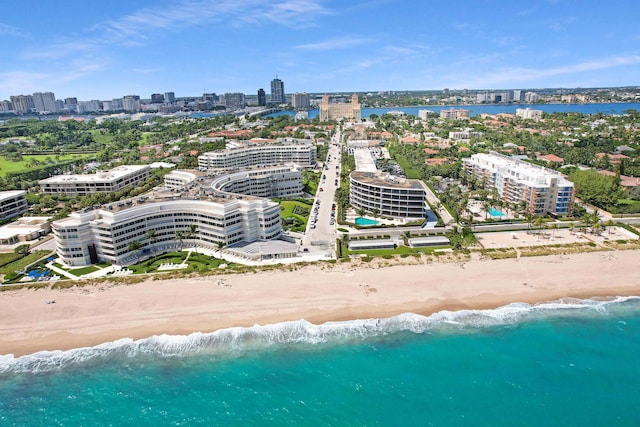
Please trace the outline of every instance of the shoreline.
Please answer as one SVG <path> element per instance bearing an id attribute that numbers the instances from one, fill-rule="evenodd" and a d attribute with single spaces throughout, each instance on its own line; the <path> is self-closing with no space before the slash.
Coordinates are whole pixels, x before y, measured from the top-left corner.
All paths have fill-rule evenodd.
<path id="1" fill-rule="evenodd" d="M 304 319 L 315 324 L 336 321 L 389 317 L 408 312 L 427 315 L 443 310 L 492 309 L 516 302 L 535 304 L 567 298 L 582 299 L 640 295 L 640 274 L 635 267 L 638 250 L 629 250 L 495 260 L 476 260 L 422 264 L 400 264 L 388 266 L 340 264 L 315 265 L 291 271 L 271 271 L 233 275 L 208 276 L 171 280 L 149 280 L 133 285 L 111 285 L 103 284 L 59 290 L 43 289 L 36 290 L 22 289 L 0 293 L 0 312 L 4 313 L 0 333 L 0 355 L 11 354 L 17 357 L 45 350 L 65 350 L 96 345 L 124 338 L 141 339 L 156 335 L 187 335 L 193 332 L 209 332 L 232 327 L 248 327 Z"/>

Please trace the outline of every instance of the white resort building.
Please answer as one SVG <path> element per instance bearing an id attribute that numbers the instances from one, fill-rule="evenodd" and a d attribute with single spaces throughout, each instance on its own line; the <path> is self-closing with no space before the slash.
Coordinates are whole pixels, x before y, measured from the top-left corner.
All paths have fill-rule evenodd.
<path id="1" fill-rule="evenodd" d="M 302 196 L 304 187 L 301 171 L 292 166 L 278 166 L 280 167 L 258 168 L 232 173 L 221 176 L 215 179 L 212 184 L 212 188 L 216 191 L 233 194 L 240 194 L 266 198 L 283 197 L 295 197 Z"/>
<path id="2" fill-rule="evenodd" d="M 484 183 L 484 188 L 496 188 L 501 198 L 506 201 L 512 203 L 526 202 L 529 214 L 542 215 L 549 213 L 559 215 L 572 214 L 575 197 L 575 189 L 573 183 L 567 179 L 559 172 L 519 160 L 513 159 L 495 152 L 475 154 L 468 158 L 463 159 L 465 173 Z"/>
<path id="3" fill-rule="evenodd" d="M 68 218 L 52 223 L 57 253 L 63 263 L 72 266 L 81 266 L 101 262 L 108 262 L 122 266 L 138 262 L 139 258 L 181 248 L 185 240 L 190 245 L 217 252 L 222 246 L 228 254 L 253 261 L 296 256 L 297 246 L 286 241 L 273 241 L 281 238 L 280 204 L 270 201 L 267 197 L 292 197 L 301 195 L 303 188 L 301 172 L 293 166 L 266 167 L 215 176 L 198 171 L 173 171 L 165 176 L 165 189 L 156 191 L 148 195 L 110 204 L 97 209 L 88 208 L 83 211 L 72 213 Z M 131 245 L 135 241 L 141 248 L 131 251 Z"/>
<path id="4" fill-rule="evenodd" d="M 205 153 L 198 157 L 198 168 L 203 171 L 212 170 L 228 170 L 263 165 L 275 165 L 288 163 L 292 163 L 299 167 L 315 167 L 317 152 L 316 146 L 310 143 L 289 143 L 262 145 L 251 145 L 247 144 L 241 147 Z"/>
<path id="5" fill-rule="evenodd" d="M 11 190 L 9 191 L 4 191 L 0 192 L 0 220 L 8 219 L 20 215 L 28 210 L 28 204 L 26 198 L 26 192 L 21 190 Z"/>
<path id="6" fill-rule="evenodd" d="M 137 262 L 140 256 L 179 249 L 183 246 L 181 240 L 188 240 L 193 245 L 215 250 L 222 246 L 231 246 L 235 244 L 269 240 L 279 237 L 281 233 L 280 206 L 276 203 L 263 198 L 241 197 L 236 199 L 213 197 L 186 197 L 168 193 L 165 197 L 139 197 L 123 202 L 119 202 L 97 209 L 72 213 L 68 218 L 52 222 L 52 228 L 56 244 L 56 251 L 62 262 L 70 266 L 82 266 L 100 262 L 108 262 L 123 266 Z M 132 251 L 130 245 L 137 241 L 141 249 Z"/>
<path id="7" fill-rule="evenodd" d="M 428 207 L 426 201 L 426 187 L 422 181 L 397 177 L 376 172 L 355 171 L 350 174 L 350 189 L 349 200 L 352 207 L 356 209 L 363 209 L 370 212 L 376 212 L 382 216 L 405 218 L 424 218 Z"/>
<path id="8" fill-rule="evenodd" d="M 99 192 L 112 192 L 117 191 L 129 185 L 136 185 L 146 180 L 150 175 L 150 169 L 148 165 L 122 165 L 107 171 L 98 172 L 94 174 L 60 175 L 38 181 L 42 192 L 46 194 L 64 194 L 72 196 L 91 194 Z"/>

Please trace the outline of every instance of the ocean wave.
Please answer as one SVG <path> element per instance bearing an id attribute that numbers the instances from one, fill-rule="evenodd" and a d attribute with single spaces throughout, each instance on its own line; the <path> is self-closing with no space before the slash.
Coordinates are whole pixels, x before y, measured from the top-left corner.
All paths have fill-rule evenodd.
<path id="1" fill-rule="evenodd" d="M 411 313 L 406 313 L 391 317 L 332 322 L 316 325 L 305 320 L 291 321 L 267 325 L 257 325 L 245 328 L 237 327 L 224 329 L 209 333 L 198 332 L 187 335 L 159 335 L 137 340 L 125 338 L 95 346 L 64 351 L 43 351 L 24 356 L 0 355 L 0 376 L 23 373 L 44 373 L 76 366 L 89 366 L 116 358 L 179 357 L 203 353 L 231 356 L 279 345 L 340 343 L 359 342 L 367 339 L 405 332 L 419 334 L 433 332 L 457 330 L 471 330 L 494 326 L 507 325 L 552 316 L 569 316 L 585 313 L 607 314 L 629 306 L 635 310 L 639 307 L 640 297 L 632 296 L 607 299 L 567 299 L 533 305 L 526 303 L 514 303 L 494 309 L 480 310 L 440 311 L 428 316 Z"/>

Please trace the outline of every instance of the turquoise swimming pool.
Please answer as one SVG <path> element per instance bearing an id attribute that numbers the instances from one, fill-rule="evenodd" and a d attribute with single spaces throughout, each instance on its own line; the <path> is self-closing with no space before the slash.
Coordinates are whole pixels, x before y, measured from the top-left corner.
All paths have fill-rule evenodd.
<path id="1" fill-rule="evenodd" d="M 377 225 L 379 222 L 375 220 L 372 220 L 367 218 L 361 217 L 357 217 L 355 220 L 355 224 L 359 226 Z"/>
<path id="2" fill-rule="evenodd" d="M 492 216 L 495 216 L 502 217 L 507 215 L 501 211 L 496 209 L 492 207 L 489 211 L 488 213 Z"/>

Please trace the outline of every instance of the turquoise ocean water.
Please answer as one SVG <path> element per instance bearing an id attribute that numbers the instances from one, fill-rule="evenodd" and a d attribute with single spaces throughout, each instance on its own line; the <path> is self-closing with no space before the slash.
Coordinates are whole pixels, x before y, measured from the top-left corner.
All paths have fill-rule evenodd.
<path id="1" fill-rule="evenodd" d="M 424 426 L 431 425 L 640 426 L 640 298 L 632 297 L 610 301 L 574 300 L 539 305 L 513 304 L 495 310 L 442 312 L 426 317 L 407 313 L 393 318 L 330 323 L 318 326 L 302 321 L 249 328 L 235 328 L 208 334 L 155 337 L 141 341 L 121 340 L 92 348 L 60 352 L 44 352 L 24 357 L 0 356 L 0 425 L 32 426 L 155 425 L 213 425 L 236 426 L 269 425 L 355 425 Z"/>

